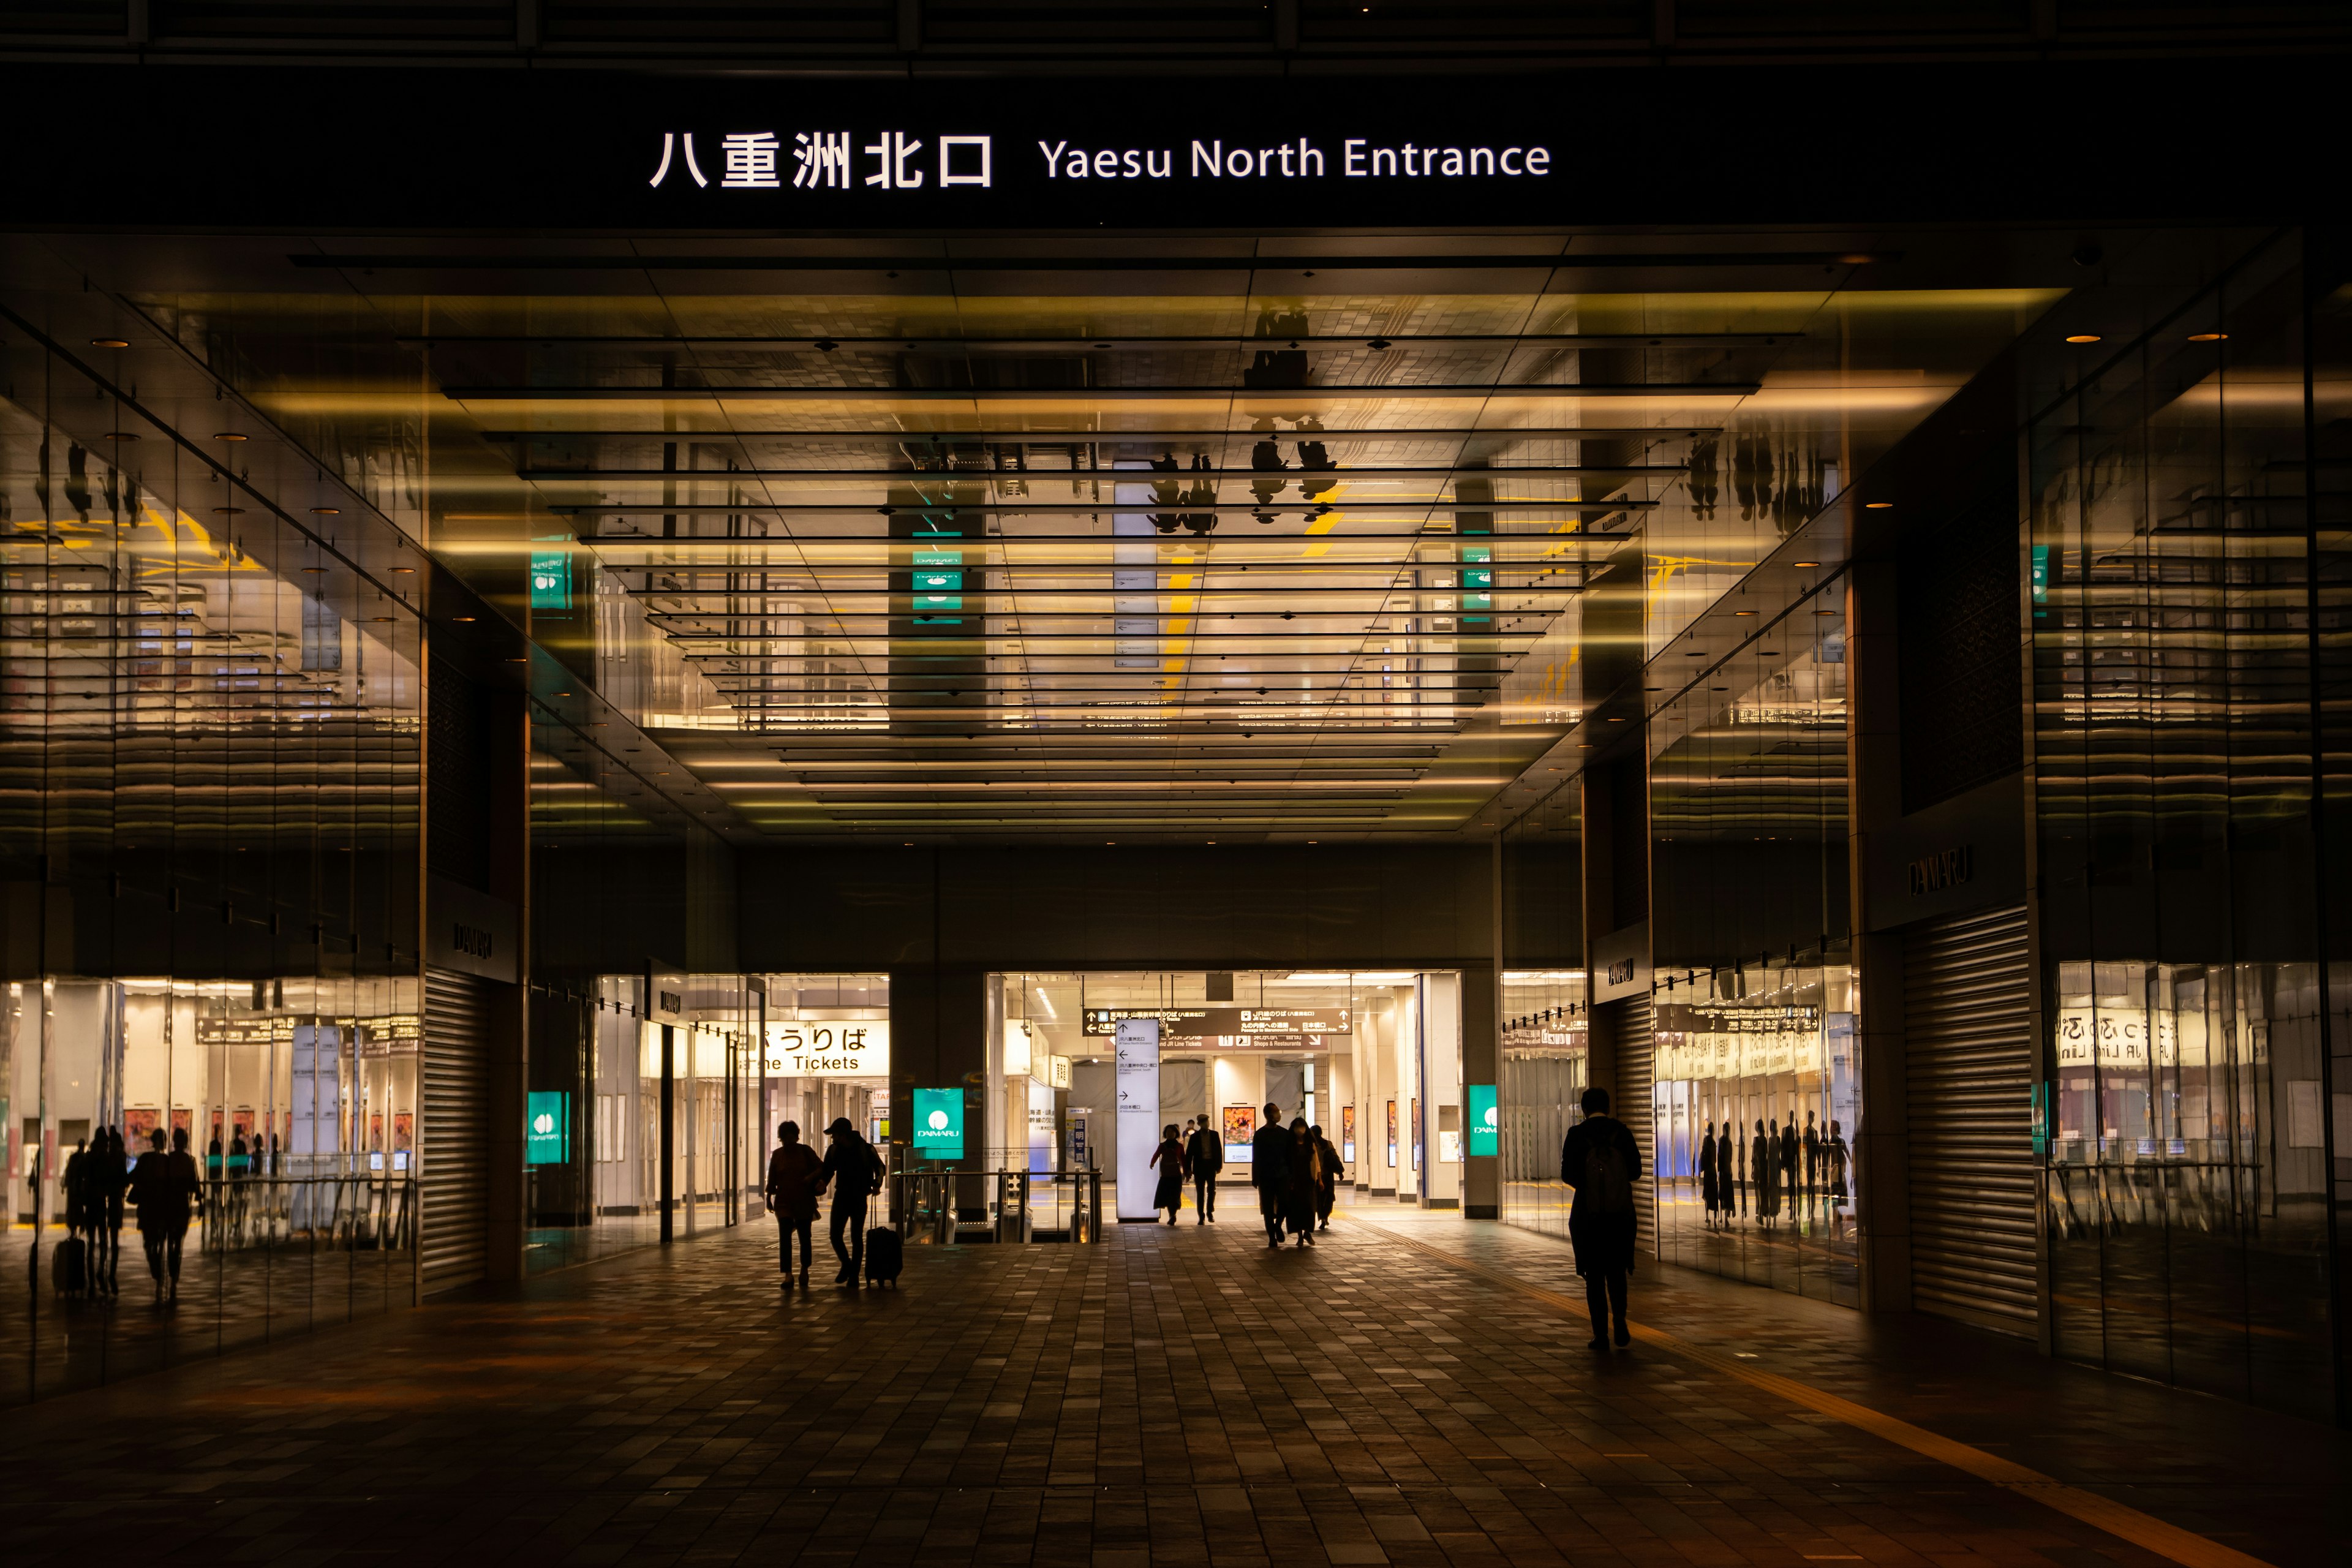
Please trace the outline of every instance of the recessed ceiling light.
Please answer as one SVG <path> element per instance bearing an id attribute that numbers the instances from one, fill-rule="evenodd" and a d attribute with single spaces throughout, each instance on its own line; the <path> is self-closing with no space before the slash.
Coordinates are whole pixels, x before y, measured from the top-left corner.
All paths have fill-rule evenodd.
<path id="1" fill-rule="evenodd" d="M 568 698 L 573 695 L 571 691 L 567 690 L 556 691 L 553 695 L 560 698 Z"/>
<path id="2" fill-rule="evenodd" d="M 395 617 L 388 616 L 380 616 L 371 617 L 372 622 L 378 624 L 388 624 L 393 622 Z"/>
<path id="3" fill-rule="evenodd" d="M 111 441 L 122 442 L 136 441 L 142 438 L 138 434 L 124 432 L 110 432 L 104 434 L 101 438 Z"/>
<path id="4" fill-rule="evenodd" d="M 2221 332 L 2202 332 L 2190 334 L 2188 341 L 2194 342 L 2206 342 L 2224 341 L 2228 338 L 2229 334 Z"/>
<path id="5" fill-rule="evenodd" d="M 221 432 L 215 435 L 213 438 L 217 441 L 229 442 L 242 442 L 250 438 L 247 434 L 236 432 Z"/>
<path id="6" fill-rule="evenodd" d="M 330 569 L 320 566 L 307 566 L 300 569 L 307 574 L 323 574 Z"/>
<path id="7" fill-rule="evenodd" d="M 1875 501 L 1865 503 L 1865 510 L 1887 510 L 1892 508 L 1894 504 L 1890 501 Z"/>
<path id="8" fill-rule="evenodd" d="M 2095 343 L 2101 341 L 2101 334 L 2090 333 L 2069 334 L 2063 341 L 2071 344 L 2084 344 Z"/>
<path id="9" fill-rule="evenodd" d="M 1748 617 L 1756 616 L 1759 612 L 1754 610 L 1735 610 L 1735 616 Z"/>
<path id="10" fill-rule="evenodd" d="M 110 349 L 121 349 L 129 347 L 128 340 L 118 338 L 95 338 L 90 341 L 93 346 Z"/>
<path id="11" fill-rule="evenodd" d="M 1817 561 L 1799 561 L 1792 563 L 1795 567 L 1802 569 L 1807 568 L 1818 568 L 1822 563 Z"/>
<path id="12" fill-rule="evenodd" d="M 450 617 L 453 622 L 463 623 L 472 623 L 478 618 L 470 616 L 458 616 Z"/>
<path id="13" fill-rule="evenodd" d="M 390 569 L 394 574 L 414 574 L 415 568 L 404 566 L 397 566 Z"/>
<path id="14" fill-rule="evenodd" d="M 332 507 L 314 507 L 309 510 L 312 515 L 330 516 L 340 515 L 340 509 Z"/>
<path id="15" fill-rule="evenodd" d="M 1817 616 L 1837 616 L 1841 612 L 1830 609 L 1818 609 L 1811 613 Z"/>

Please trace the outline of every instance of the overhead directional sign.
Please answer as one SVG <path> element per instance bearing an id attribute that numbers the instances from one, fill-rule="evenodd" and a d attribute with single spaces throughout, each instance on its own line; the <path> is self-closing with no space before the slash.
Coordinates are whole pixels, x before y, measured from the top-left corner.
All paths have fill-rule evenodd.
<path id="1" fill-rule="evenodd" d="M 1115 1037 L 1119 1021 L 1129 1019 L 1159 1020 L 1163 1037 L 1171 1038 L 1251 1037 L 1270 1042 L 1276 1038 L 1300 1039 L 1307 1037 L 1353 1034 L 1349 1008 L 1224 1007 L 1155 1009 L 1087 1008 L 1084 1013 L 1083 1032 L 1087 1037 Z"/>

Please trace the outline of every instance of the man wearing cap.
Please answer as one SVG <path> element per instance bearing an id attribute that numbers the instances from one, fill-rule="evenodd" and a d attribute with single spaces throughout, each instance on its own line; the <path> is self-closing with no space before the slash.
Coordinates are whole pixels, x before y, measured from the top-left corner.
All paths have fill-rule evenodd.
<path id="1" fill-rule="evenodd" d="M 835 1284 L 845 1289 L 858 1289 L 862 1276 L 868 1197 L 881 1188 L 882 1161 L 845 1117 L 837 1119 L 828 1127 L 829 1148 L 819 1172 L 817 1192 L 835 1186 L 829 1230 L 832 1246 L 842 1265 Z M 845 1247 L 844 1227 L 849 1228 L 849 1242 Z"/>

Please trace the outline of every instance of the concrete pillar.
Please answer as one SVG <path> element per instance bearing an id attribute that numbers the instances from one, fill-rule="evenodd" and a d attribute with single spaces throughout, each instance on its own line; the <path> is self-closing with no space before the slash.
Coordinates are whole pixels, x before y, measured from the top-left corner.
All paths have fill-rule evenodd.
<path id="1" fill-rule="evenodd" d="M 1499 1041 L 1501 1023 L 1501 984 L 1505 949 L 1502 842 L 1499 835 L 1494 842 L 1490 868 L 1489 918 L 1491 965 L 1464 971 L 1463 984 L 1461 1080 L 1465 1086 L 1465 1155 L 1462 1205 L 1466 1218 L 1498 1219 L 1501 1162 L 1498 1154 L 1469 1154 L 1465 1148 L 1477 1130 L 1470 1125 L 1467 1086 L 1479 1085 L 1499 1088 Z"/>
<path id="2" fill-rule="evenodd" d="M 1856 1220 L 1860 1244 L 1860 1297 L 1865 1311 L 1907 1311 L 1911 1306 L 1911 1260 L 1908 1192 L 1907 1091 L 1903 1023 L 1903 943 L 1899 935 L 1870 933 L 1869 870 L 1875 837 L 1895 825 L 1902 812 L 1895 565 L 1871 562 L 1849 569 L 1846 590 L 1850 892 L 1858 985 L 1855 1052 L 1861 1078 L 1861 1125 L 1853 1139 Z"/>
<path id="3" fill-rule="evenodd" d="M 1423 1013 L 1421 1052 L 1423 1161 L 1419 1205 L 1427 1208 L 1458 1208 L 1462 1201 L 1464 1172 L 1460 1152 L 1465 1145 L 1463 1123 L 1462 1037 L 1464 975 L 1456 972 L 1425 974 L 1423 983 Z"/>
<path id="4" fill-rule="evenodd" d="M 988 1015 L 987 972 L 979 969 L 924 965 L 890 971 L 892 1050 L 889 1120 L 892 1143 L 904 1146 L 909 1141 L 915 1089 L 962 1088 L 965 1095 L 965 1153 L 951 1168 L 979 1172 L 985 1167 Z M 1112 1120 L 1105 1106 L 1103 1121 Z"/>
<path id="5" fill-rule="evenodd" d="M 530 717 L 523 694 L 483 686 L 477 689 L 488 750 L 485 773 L 488 793 L 479 808 L 488 816 L 486 890 L 515 910 L 514 982 L 488 984 L 486 1278 L 492 1282 L 511 1282 L 521 1279 L 529 1226 L 526 1124 L 530 1032 Z M 432 931 L 449 922 L 446 912 L 427 909 Z"/>

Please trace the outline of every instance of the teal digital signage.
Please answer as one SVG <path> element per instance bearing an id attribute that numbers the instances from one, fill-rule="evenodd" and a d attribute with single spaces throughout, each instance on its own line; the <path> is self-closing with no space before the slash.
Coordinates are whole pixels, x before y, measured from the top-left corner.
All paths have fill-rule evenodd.
<path id="1" fill-rule="evenodd" d="M 1492 1156 L 1499 1153 L 1497 1099 L 1495 1085 L 1466 1085 L 1466 1103 L 1468 1117 L 1467 1153 L 1472 1156 Z"/>
<path id="2" fill-rule="evenodd" d="M 961 1159 L 964 1150 L 964 1093 L 961 1088 L 944 1089 L 918 1089 L 914 1090 L 912 1147 L 918 1157 L 935 1159 Z"/>
<path id="3" fill-rule="evenodd" d="M 560 1091 L 530 1091 L 528 1096 L 526 1140 L 526 1163 L 532 1166 L 563 1164 L 569 1162 L 569 1096 Z"/>

